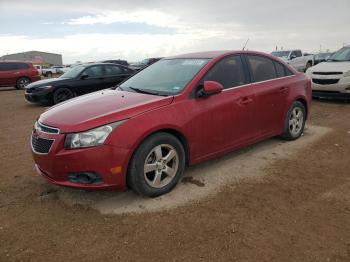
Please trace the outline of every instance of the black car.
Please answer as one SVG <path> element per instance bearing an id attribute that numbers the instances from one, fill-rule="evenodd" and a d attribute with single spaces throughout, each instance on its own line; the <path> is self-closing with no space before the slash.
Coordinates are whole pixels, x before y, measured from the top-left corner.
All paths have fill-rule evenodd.
<path id="1" fill-rule="evenodd" d="M 327 58 L 331 56 L 331 55 L 335 53 L 325 52 L 327 53 L 319 53 L 314 56 L 314 65 L 318 64 L 322 62 L 325 62 Z"/>
<path id="2" fill-rule="evenodd" d="M 128 78 L 135 73 L 133 70 L 124 66 L 114 64 L 98 63 L 92 64 L 85 64 L 73 67 L 73 68 L 58 78 L 47 79 L 38 81 L 34 83 L 27 85 L 25 89 L 25 97 L 29 102 L 45 104 L 56 104 L 77 96 L 112 87 Z"/>

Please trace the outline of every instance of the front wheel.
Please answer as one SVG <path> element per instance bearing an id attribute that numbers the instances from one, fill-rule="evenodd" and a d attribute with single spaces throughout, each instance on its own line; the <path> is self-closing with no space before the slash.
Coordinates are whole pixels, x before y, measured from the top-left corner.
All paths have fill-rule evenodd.
<path id="1" fill-rule="evenodd" d="M 184 172 L 185 164 L 185 152 L 182 143 L 177 138 L 170 134 L 161 132 L 153 135 L 146 139 L 138 148 L 135 152 L 130 163 L 127 180 L 129 186 L 132 190 L 141 195 L 151 197 L 156 197 L 170 192 L 176 185 Z"/>
<path id="2" fill-rule="evenodd" d="M 306 119 L 306 111 L 305 107 L 301 102 L 297 101 L 295 101 L 289 109 L 285 120 L 284 129 L 282 136 L 282 138 L 283 138 L 287 140 L 294 140 L 299 138 L 302 134 L 304 130 Z"/>
<path id="3" fill-rule="evenodd" d="M 70 89 L 66 88 L 60 88 L 56 90 L 53 95 L 53 103 L 56 104 L 63 102 L 74 97 L 74 94 Z"/>

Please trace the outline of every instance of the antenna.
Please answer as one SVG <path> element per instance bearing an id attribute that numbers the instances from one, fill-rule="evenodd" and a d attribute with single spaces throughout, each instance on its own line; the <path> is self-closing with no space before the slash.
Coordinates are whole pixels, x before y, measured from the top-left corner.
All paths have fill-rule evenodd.
<path id="1" fill-rule="evenodd" d="M 250 39 L 248 38 L 242 50 L 244 51 Z"/>

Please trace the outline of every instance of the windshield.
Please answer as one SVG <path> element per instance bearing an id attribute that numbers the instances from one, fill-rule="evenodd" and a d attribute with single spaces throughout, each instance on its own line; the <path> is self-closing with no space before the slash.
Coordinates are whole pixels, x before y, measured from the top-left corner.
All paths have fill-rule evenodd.
<path id="1" fill-rule="evenodd" d="M 62 78 L 76 78 L 85 68 L 85 66 L 76 66 L 74 67 L 65 73 L 61 76 L 59 77 Z"/>
<path id="2" fill-rule="evenodd" d="M 275 51 L 271 53 L 272 55 L 276 57 L 281 57 L 279 58 L 283 57 L 287 57 L 286 58 L 289 56 L 290 52 L 290 51 Z"/>
<path id="3" fill-rule="evenodd" d="M 131 91 L 147 91 L 150 93 L 161 95 L 172 95 L 180 93 L 194 76 L 208 63 L 209 59 L 165 59 L 151 65 L 138 73 L 120 85 L 121 89 Z"/>
<path id="4" fill-rule="evenodd" d="M 333 61 L 341 62 L 342 61 L 350 61 L 350 47 L 343 47 L 330 57 L 328 60 Z"/>

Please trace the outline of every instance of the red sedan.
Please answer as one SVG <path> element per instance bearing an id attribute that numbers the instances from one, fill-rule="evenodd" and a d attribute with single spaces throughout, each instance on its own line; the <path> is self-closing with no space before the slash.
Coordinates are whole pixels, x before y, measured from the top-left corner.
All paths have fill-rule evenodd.
<path id="1" fill-rule="evenodd" d="M 257 52 L 243 51 L 195 53 L 165 58 L 141 71 L 113 89 L 101 91 L 80 97 L 58 105 L 43 113 L 35 124 L 31 139 L 31 145 L 37 171 L 54 184 L 85 189 L 102 189 L 125 190 L 127 186 L 142 195 L 154 197 L 169 192 L 179 181 L 187 165 L 192 165 L 274 136 L 280 136 L 285 139 L 292 140 L 299 138 L 303 132 L 305 123 L 309 113 L 311 96 L 311 83 L 306 77 L 289 66 L 269 55 Z"/>

